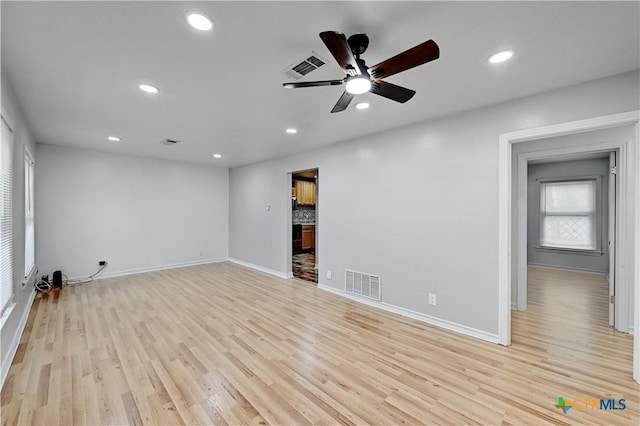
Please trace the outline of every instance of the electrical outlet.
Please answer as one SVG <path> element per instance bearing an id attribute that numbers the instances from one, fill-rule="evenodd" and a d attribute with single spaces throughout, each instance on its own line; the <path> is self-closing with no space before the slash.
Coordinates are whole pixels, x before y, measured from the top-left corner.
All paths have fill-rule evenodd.
<path id="1" fill-rule="evenodd" d="M 201 257 L 204 256 L 204 251 L 205 250 L 201 249 L 199 250 L 199 254 Z"/>
<path id="2" fill-rule="evenodd" d="M 429 293 L 428 296 L 428 304 L 432 306 L 436 306 L 436 294 L 434 293 Z"/>
<path id="3" fill-rule="evenodd" d="M 103 260 L 100 260 L 99 262 L 99 266 L 105 266 L 107 262 Z"/>
<path id="4" fill-rule="evenodd" d="M 332 279 L 332 272 L 331 270 L 327 270 L 327 279 L 330 280 Z"/>

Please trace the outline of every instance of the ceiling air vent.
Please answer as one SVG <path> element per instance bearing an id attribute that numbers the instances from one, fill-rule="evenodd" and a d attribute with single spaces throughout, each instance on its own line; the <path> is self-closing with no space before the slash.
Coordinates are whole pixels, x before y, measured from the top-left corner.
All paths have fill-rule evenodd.
<path id="1" fill-rule="evenodd" d="M 323 58 L 315 52 L 312 51 L 311 55 L 301 60 L 296 61 L 281 71 L 281 75 L 282 74 L 291 79 L 297 80 L 306 75 L 325 64 L 327 60 Z"/>
<path id="2" fill-rule="evenodd" d="M 181 141 L 177 140 L 167 138 L 163 140 L 162 139 L 161 144 L 169 146 L 171 146 L 175 145 Z"/>

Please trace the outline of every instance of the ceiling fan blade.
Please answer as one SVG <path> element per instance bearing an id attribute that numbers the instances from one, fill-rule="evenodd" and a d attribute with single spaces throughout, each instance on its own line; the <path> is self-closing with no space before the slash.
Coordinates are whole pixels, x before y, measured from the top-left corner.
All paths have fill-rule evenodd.
<path id="1" fill-rule="evenodd" d="M 325 80 L 323 81 L 297 82 L 293 82 L 283 83 L 283 87 L 288 89 L 293 88 L 318 87 L 321 86 L 331 86 L 340 85 L 344 84 L 344 80 Z"/>
<path id="2" fill-rule="evenodd" d="M 353 55 L 350 47 L 344 34 L 333 31 L 320 32 L 320 37 L 343 71 L 349 75 L 360 75 L 361 73 L 358 65 Z"/>
<path id="3" fill-rule="evenodd" d="M 433 40 L 429 40 L 384 61 L 369 68 L 369 73 L 375 81 L 429 62 L 439 58 L 439 47 Z"/>
<path id="4" fill-rule="evenodd" d="M 415 91 L 383 81 L 373 81 L 371 86 L 370 92 L 383 97 L 393 100 L 397 102 L 404 103 L 411 99 L 415 95 Z"/>
<path id="5" fill-rule="evenodd" d="M 331 111 L 331 113 L 340 112 L 345 110 L 348 106 L 351 101 L 355 96 L 356 95 L 351 94 L 346 91 L 345 91 L 339 99 Z"/>

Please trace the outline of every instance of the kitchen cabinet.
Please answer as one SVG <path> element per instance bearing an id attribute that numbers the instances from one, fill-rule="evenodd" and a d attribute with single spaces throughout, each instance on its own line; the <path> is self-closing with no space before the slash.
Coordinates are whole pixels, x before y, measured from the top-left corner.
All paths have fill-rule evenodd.
<path id="1" fill-rule="evenodd" d="M 295 192 L 297 199 L 297 205 L 316 205 L 316 183 L 312 182 L 298 180 L 294 180 L 295 188 Z"/>
<path id="2" fill-rule="evenodd" d="M 302 250 L 311 250 L 315 249 L 315 225 L 302 225 Z"/>

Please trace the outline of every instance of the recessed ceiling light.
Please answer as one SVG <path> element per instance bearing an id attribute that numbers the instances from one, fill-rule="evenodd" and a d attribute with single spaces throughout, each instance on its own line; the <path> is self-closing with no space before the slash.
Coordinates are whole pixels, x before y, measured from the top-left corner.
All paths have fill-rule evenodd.
<path id="1" fill-rule="evenodd" d="M 506 61 L 512 57 L 513 55 L 513 51 L 509 50 L 505 50 L 494 54 L 488 58 L 490 63 L 495 64 L 500 63 Z"/>
<path id="2" fill-rule="evenodd" d="M 221 154 L 220 154 L 213 154 L 213 157 L 218 159 L 223 157 L 222 156 Z"/>
<path id="3" fill-rule="evenodd" d="M 157 87 L 146 84 L 140 84 L 139 87 L 142 91 L 144 91 L 148 93 L 158 93 L 159 91 L 159 89 Z"/>
<path id="4" fill-rule="evenodd" d="M 121 141 L 121 138 L 114 136 L 109 136 L 108 139 L 110 141 Z"/>
<path id="5" fill-rule="evenodd" d="M 360 76 L 358 77 L 353 77 L 348 80 L 346 84 L 346 91 L 351 94 L 361 94 L 366 92 L 370 90 L 371 86 L 371 82 L 368 77 Z"/>
<path id="6" fill-rule="evenodd" d="M 367 109 L 371 106 L 370 105 L 368 102 L 361 102 L 355 105 L 356 109 L 362 110 Z"/>
<path id="7" fill-rule="evenodd" d="M 206 16 L 202 14 L 196 13 L 192 13 L 187 16 L 187 19 L 190 25 L 195 28 L 202 31 L 208 31 L 213 28 L 213 24 L 211 20 Z"/>
<path id="8" fill-rule="evenodd" d="M 293 128 L 287 128 L 286 131 L 286 133 L 291 134 L 295 134 L 297 133 L 297 129 Z"/>

